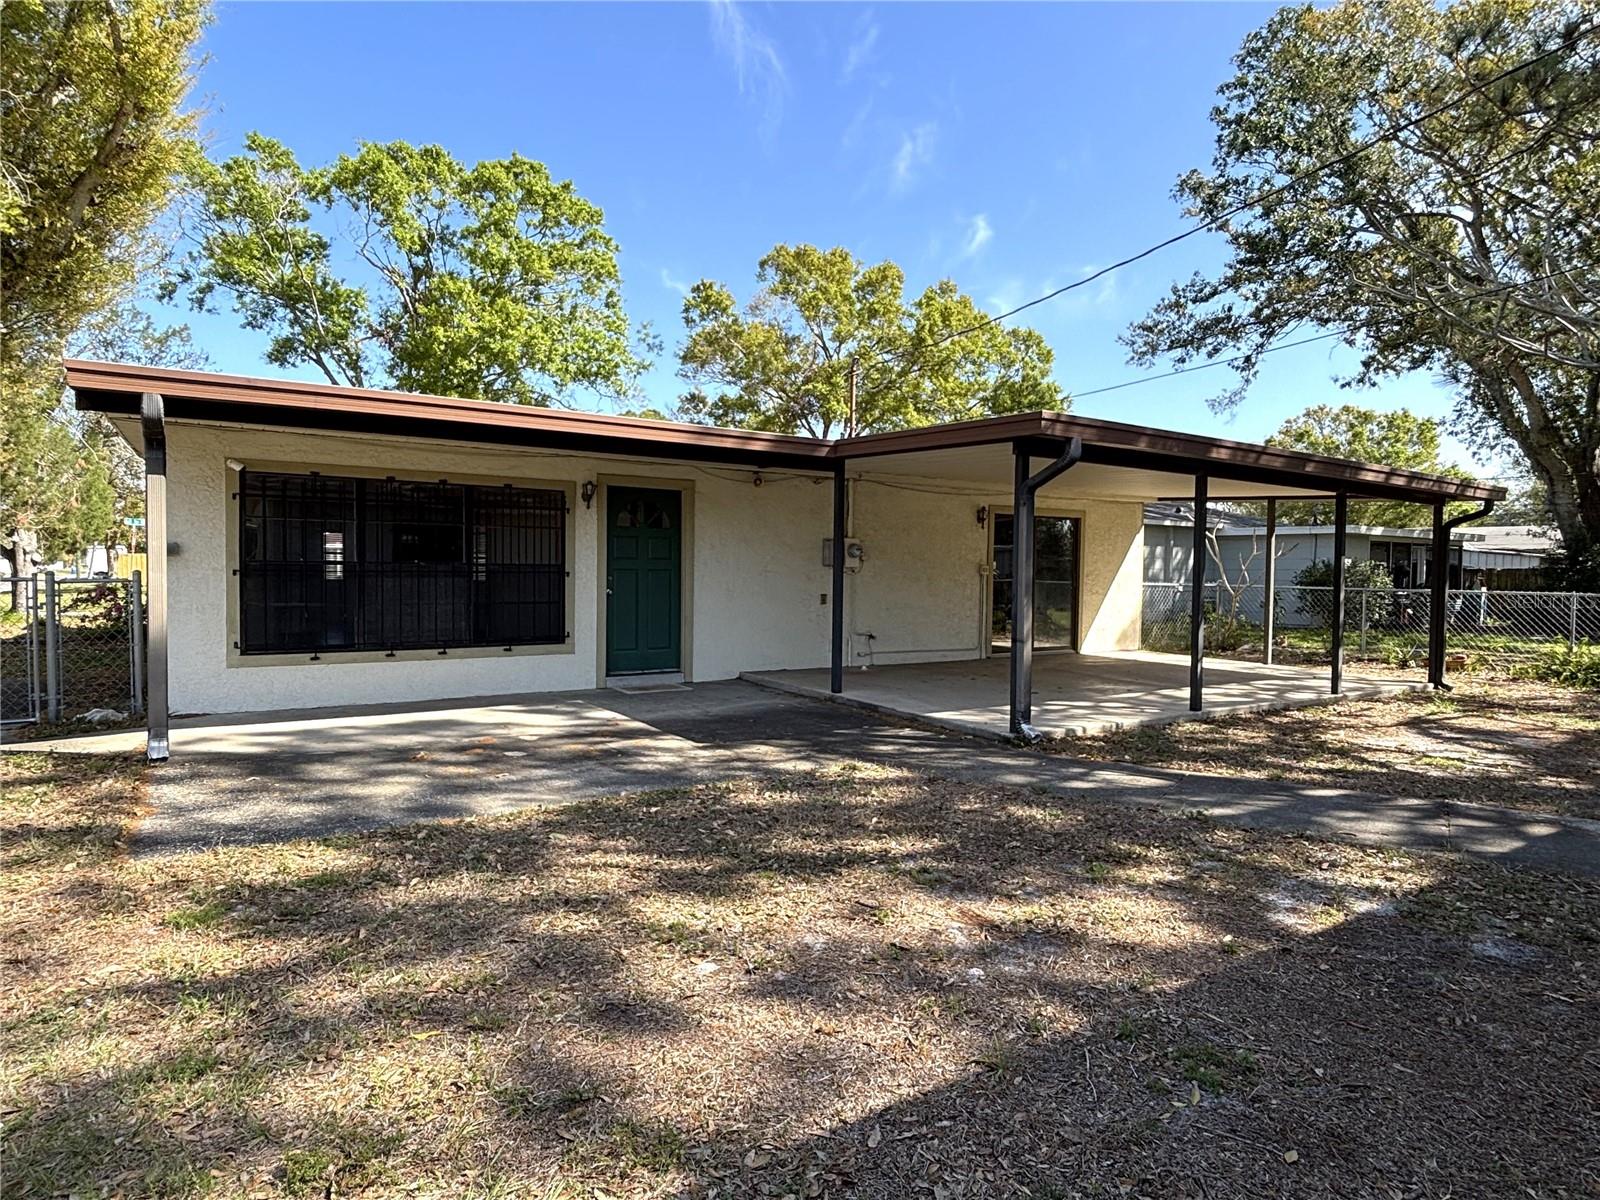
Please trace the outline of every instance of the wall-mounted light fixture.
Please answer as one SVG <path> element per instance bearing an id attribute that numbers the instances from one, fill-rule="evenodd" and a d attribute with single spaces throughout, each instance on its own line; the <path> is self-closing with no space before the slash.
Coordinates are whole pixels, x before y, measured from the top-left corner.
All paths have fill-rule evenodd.
<path id="1" fill-rule="evenodd" d="M 989 506 L 984 505 L 978 507 L 976 511 L 976 520 L 979 527 L 986 527 L 989 519 Z"/>
<path id="2" fill-rule="evenodd" d="M 762 486 L 764 481 L 761 472 L 755 472 L 752 479 L 753 486 L 758 488 Z"/>
<path id="3" fill-rule="evenodd" d="M 586 509 L 591 508 L 597 489 L 596 484 L 592 481 L 585 481 L 582 485 L 580 491 L 580 495 L 585 505 Z"/>

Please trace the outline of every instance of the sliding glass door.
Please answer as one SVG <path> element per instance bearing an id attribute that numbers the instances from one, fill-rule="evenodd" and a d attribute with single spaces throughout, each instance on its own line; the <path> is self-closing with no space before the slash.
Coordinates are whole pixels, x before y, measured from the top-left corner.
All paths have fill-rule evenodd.
<path id="1" fill-rule="evenodd" d="M 1078 638 L 1078 606 L 1077 583 L 1080 530 L 1077 518 L 1039 516 L 1035 517 L 1034 645 L 1039 649 L 1076 649 Z M 1014 520 L 1012 514 L 1002 512 L 993 516 L 994 562 L 991 622 L 993 650 L 1009 650 L 1011 631 Z"/>

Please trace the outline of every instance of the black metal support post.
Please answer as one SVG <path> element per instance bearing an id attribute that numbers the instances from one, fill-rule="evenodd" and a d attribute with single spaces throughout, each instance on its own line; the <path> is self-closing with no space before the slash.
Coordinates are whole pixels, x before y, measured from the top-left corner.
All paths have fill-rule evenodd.
<path id="1" fill-rule="evenodd" d="M 830 689 L 834 695 L 844 691 L 844 611 L 845 547 L 848 488 L 843 463 L 836 466 L 833 483 L 833 504 L 831 578 L 831 666 Z"/>
<path id="2" fill-rule="evenodd" d="M 1263 661 L 1269 665 L 1273 663 L 1276 609 L 1277 505 L 1277 498 L 1269 498 L 1266 502 L 1266 558 L 1263 577 Z"/>
<path id="3" fill-rule="evenodd" d="M 1429 564 L 1429 624 L 1427 644 L 1429 685 L 1447 692 L 1451 687 L 1446 681 L 1445 661 L 1448 617 L 1448 582 L 1451 532 L 1460 525 L 1483 518 L 1493 511 L 1495 501 L 1489 500 L 1479 510 L 1445 519 L 1443 502 L 1434 506 L 1433 535 Z"/>
<path id="4" fill-rule="evenodd" d="M 1333 695 L 1340 695 L 1342 688 L 1343 649 L 1345 614 L 1345 586 L 1347 549 L 1348 495 L 1341 492 L 1335 498 L 1331 617 L 1331 652 L 1330 689 Z"/>
<path id="5" fill-rule="evenodd" d="M 1035 556 L 1035 500 L 1038 490 L 1077 463 L 1082 455 L 1081 439 L 1073 438 L 1059 456 L 1036 474 L 1030 475 L 1030 450 L 1025 442 L 1014 443 L 1014 497 L 1012 561 L 1012 626 L 1010 700 L 1010 730 L 1013 736 L 1026 741 L 1037 741 L 1040 735 L 1031 727 L 1031 715 Z"/>
<path id="6" fill-rule="evenodd" d="M 141 394 L 141 424 L 146 480 L 146 573 L 149 595 L 147 612 L 148 628 L 146 659 L 147 762 L 164 762 L 169 755 L 168 645 L 167 617 L 168 603 L 167 572 L 168 539 L 166 479 L 167 455 L 163 397 L 155 392 Z"/>
<path id="7" fill-rule="evenodd" d="M 1204 618 L 1204 591 L 1207 571 L 1208 551 L 1206 534 L 1208 514 L 1208 476 L 1196 474 L 1193 504 L 1193 530 L 1191 574 L 1190 647 L 1190 711 L 1202 711 L 1204 680 L 1203 666 L 1205 625 Z"/>
<path id="8" fill-rule="evenodd" d="M 1013 736 L 1024 737 L 1031 721 L 1032 661 L 1033 648 L 1034 514 L 1033 496 L 1027 488 L 1031 459 L 1021 442 L 1014 446 L 1014 470 L 1012 544 L 1012 599 L 1010 682 L 1010 730 Z"/>

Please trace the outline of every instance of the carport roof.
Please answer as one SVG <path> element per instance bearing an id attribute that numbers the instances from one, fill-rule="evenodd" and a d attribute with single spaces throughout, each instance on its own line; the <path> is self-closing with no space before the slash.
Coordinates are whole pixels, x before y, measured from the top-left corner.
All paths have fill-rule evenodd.
<path id="1" fill-rule="evenodd" d="M 833 440 L 547 408 L 543 409 L 457 398 L 81 360 L 66 361 L 66 376 L 80 409 L 129 416 L 137 414 L 143 392 L 160 393 L 168 418 L 544 447 L 584 452 L 834 472 L 845 462 L 879 470 L 915 455 L 933 464 L 953 451 L 1023 444 L 1040 456 L 1054 456 L 1073 438 L 1082 439 L 1084 463 L 1176 476 L 1203 474 L 1303 496 L 1310 489 L 1348 492 L 1351 496 L 1422 500 L 1503 498 L 1504 489 L 1429 474 L 1241 442 L 1058 413 L 1032 412 Z"/>

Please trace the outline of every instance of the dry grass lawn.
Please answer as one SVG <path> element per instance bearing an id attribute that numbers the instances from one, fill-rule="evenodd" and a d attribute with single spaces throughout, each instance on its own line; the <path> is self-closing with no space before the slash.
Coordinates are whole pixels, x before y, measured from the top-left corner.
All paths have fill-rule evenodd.
<path id="1" fill-rule="evenodd" d="M 1354 701 L 1281 712 L 1235 716 L 1053 742 L 1046 748 L 1072 756 L 1360 790 L 1377 794 L 1493 804 L 1600 820 L 1600 695 L 1537 682 L 1485 676 L 1457 676 L 1450 694 L 1415 692 L 1379 700 Z"/>
<path id="2" fill-rule="evenodd" d="M 1587 882 L 1218 827 L 1203 821 L 955 785 L 848 763 L 805 778 L 754 781 L 336 839 L 129 861 L 122 843 L 143 802 L 141 770 L 118 761 L 17 755 L 7 761 L 1 849 L 4 1195 L 599 1197 L 1582 1197 L 1600 1192 L 1600 886 Z"/>

